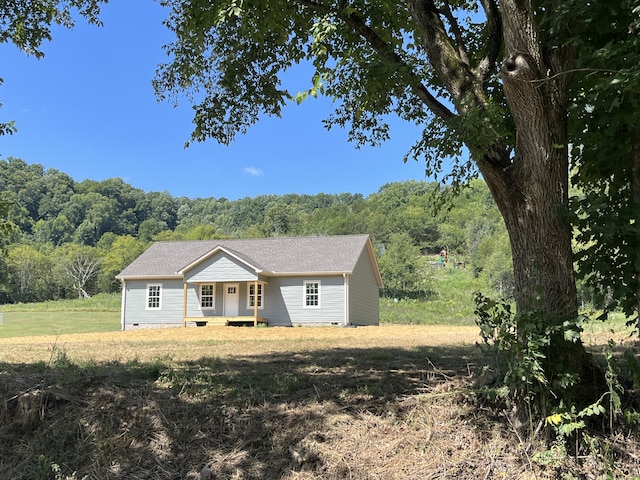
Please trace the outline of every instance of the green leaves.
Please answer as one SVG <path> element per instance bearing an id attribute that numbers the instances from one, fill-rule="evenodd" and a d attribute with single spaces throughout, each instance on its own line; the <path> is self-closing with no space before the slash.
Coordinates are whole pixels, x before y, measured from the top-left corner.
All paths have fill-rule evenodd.
<path id="1" fill-rule="evenodd" d="M 640 198 L 635 192 L 640 191 L 640 131 L 637 127 L 637 112 L 640 105 L 640 39 L 636 32 L 640 21 L 640 0 L 624 0 L 620 2 L 575 2 L 575 9 L 569 14 L 573 17 L 577 13 L 588 20 L 584 26 L 576 25 L 571 43 L 577 47 L 579 72 L 573 78 L 574 103 L 570 118 L 571 142 L 579 147 L 573 149 L 573 184 L 579 189 L 581 196 L 571 199 L 576 215 L 578 248 L 577 259 L 578 273 L 595 293 L 596 307 L 604 309 L 605 314 L 620 307 L 627 316 L 637 318 L 640 264 L 638 254 L 640 247 L 640 232 L 637 227 L 640 223 Z"/>
<path id="2" fill-rule="evenodd" d="M 226 145 L 264 116 L 279 116 L 290 100 L 299 103 L 324 94 L 334 101 L 335 111 L 323 121 L 327 129 L 338 127 L 348 129 L 348 139 L 358 145 L 379 145 L 389 138 L 389 118 L 393 116 L 424 127 L 424 135 L 407 156 L 427 161 L 427 172 L 440 173 L 445 157 L 458 156 L 452 175 L 443 179 L 464 183 L 478 174 L 462 147 L 464 141 L 474 144 L 478 155 L 498 140 L 509 143 L 513 133 L 497 78 L 487 74 L 497 66 L 485 57 L 489 41 L 475 2 L 463 2 L 452 12 L 439 12 L 428 21 L 451 30 L 451 38 L 441 40 L 447 44 L 458 42 L 466 60 L 451 60 L 461 68 L 450 68 L 449 75 L 457 76 L 482 63 L 483 78 L 474 90 L 469 83 L 461 93 L 445 88 L 453 80 L 439 78 L 432 66 L 424 44 L 425 26 L 419 22 L 409 3 L 385 2 L 374 4 L 368 2 L 302 1 L 274 0 L 267 5 L 259 0 L 163 0 L 161 4 L 171 10 L 165 25 L 175 34 L 175 41 L 164 47 L 170 60 L 158 68 L 153 84 L 158 98 L 176 103 L 185 100 L 192 104 L 194 129 L 189 142 L 213 139 Z M 293 84 L 288 69 L 313 67 L 309 74 L 310 86 Z M 465 121 L 441 125 L 430 109 L 435 108 L 439 116 L 451 117 L 454 104 L 464 111 Z M 494 100 L 477 100 L 485 88 Z M 474 21 L 469 20 L 466 9 L 474 13 Z"/>
<path id="3" fill-rule="evenodd" d="M 7 201 L 0 201 L 0 246 L 4 245 L 6 238 L 9 234 L 15 230 L 15 226 L 9 219 L 9 212 L 11 208 L 11 204 Z"/>
<path id="4" fill-rule="evenodd" d="M 561 407 L 563 401 L 581 402 L 585 399 L 572 399 L 566 393 L 581 380 L 571 365 L 572 361 L 570 353 L 562 351 L 562 340 L 569 343 L 564 344 L 565 350 L 570 345 L 579 342 L 581 330 L 581 318 L 573 320 L 555 318 L 540 310 L 520 311 L 514 314 L 509 303 L 491 299 L 480 293 L 475 293 L 476 308 L 475 312 L 483 343 L 495 353 L 495 370 L 500 375 L 502 383 L 509 389 L 509 399 L 515 405 L 521 407 L 525 403 L 530 414 L 547 415 L 549 411 Z M 547 418 L 547 422 L 555 425 L 564 422 L 568 418 L 553 415 Z"/>
<path id="5" fill-rule="evenodd" d="M 258 120 L 262 114 L 279 116 L 284 106 L 292 97 L 288 87 L 283 86 L 282 75 L 288 68 L 304 59 L 306 55 L 302 47 L 313 22 L 298 15 L 295 2 L 275 1 L 267 4 L 255 0 L 195 1 L 187 3 L 176 0 L 167 0 L 162 3 L 172 10 L 165 24 L 177 35 L 175 41 L 164 47 L 171 61 L 159 66 L 153 85 L 160 100 L 170 99 L 174 103 L 186 99 L 194 105 L 194 129 L 190 141 L 203 141 L 211 137 L 226 145 Z"/>
<path id="6" fill-rule="evenodd" d="M 409 235 L 405 232 L 392 234 L 386 244 L 384 253 L 379 257 L 379 265 L 384 285 L 383 295 L 392 298 L 426 298 L 432 293 L 432 277 L 423 258 L 421 257 L 419 248 L 415 246 L 413 241 Z"/>
<path id="7" fill-rule="evenodd" d="M 11 121 L 9 122 L 4 122 L 0 123 L 0 135 L 11 135 L 17 132 L 17 128 L 15 126 L 15 121 Z"/>
<path id="8" fill-rule="evenodd" d="M 298 92 L 294 97 L 295 101 L 299 105 L 309 97 L 317 98 L 319 95 L 323 95 L 325 93 L 323 76 L 319 74 L 313 76 L 312 80 L 313 86 L 309 89 L 305 91 Z"/>
<path id="9" fill-rule="evenodd" d="M 45 54 L 40 48 L 43 41 L 52 40 L 51 26 L 55 24 L 69 28 L 73 27 L 75 23 L 72 12 L 76 11 L 90 23 L 100 25 L 99 15 L 101 5 L 108 0 L 65 0 L 53 2 L 49 0 L 26 0 L 17 2 L 0 1 L 0 43 L 11 42 L 26 53 L 40 58 Z"/>
<path id="10" fill-rule="evenodd" d="M 218 15 L 218 22 L 220 23 L 232 17 L 240 17 L 243 13 L 242 5 L 244 0 L 232 0 L 223 8 L 219 10 Z"/>

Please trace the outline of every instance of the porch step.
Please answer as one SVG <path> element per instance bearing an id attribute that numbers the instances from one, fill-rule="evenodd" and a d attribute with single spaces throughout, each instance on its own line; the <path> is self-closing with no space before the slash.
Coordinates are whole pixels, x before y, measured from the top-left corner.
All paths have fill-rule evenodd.
<path id="1" fill-rule="evenodd" d="M 251 316 L 235 316 L 231 317 L 221 316 L 217 316 L 213 317 L 190 317 L 184 318 L 184 324 L 190 323 L 194 323 L 198 326 L 226 326 L 234 324 L 240 324 L 253 323 L 254 325 L 261 324 L 267 324 L 268 322 L 267 318 L 261 317 L 256 318 Z"/>

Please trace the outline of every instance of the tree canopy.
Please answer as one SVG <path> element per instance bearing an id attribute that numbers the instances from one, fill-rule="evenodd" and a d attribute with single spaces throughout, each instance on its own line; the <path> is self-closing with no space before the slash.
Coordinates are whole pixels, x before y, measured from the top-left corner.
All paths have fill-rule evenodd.
<path id="1" fill-rule="evenodd" d="M 45 52 L 41 49 L 43 42 L 52 40 L 52 25 L 59 25 L 70 29 L 75 25 L 74 12 L 85 18 L 89 23 L 100 25 L 100 6 L 109 0 L 63 0 L 59 1 L 43 0 L 26 0 L 22 1 L 0 0 L 0 43 L 11 43 L 27 54 L 42 58 Z M 0 123 L 0 135 L 15 133 L 16 129 L 14 121 Z M 3 81 L 0 77 L 0 86 Z"/>
<path id="2" fill-rule="evenodd" d="M 544 390 L 567 402 L 584 398 L 604 384 L 574 331 L 578 307 L 573 261 L 571 215 L 569 201 L 569 146 L 575 133 L 567 122 L 572 104 L 580 116 L 595 102 L 577 100 L 573 74 L 594 59 L 580 51 L 611 51 L 615 63 L 632 58 L 638 46 L 632 41 L 614 44 L 597 28 L 603 21 L 592 3 L 580 0 L 411 0 L 401 3 L 374 3 L 358 0 L 309 0 L 261 2 L 250 0 L 191 1 L 162 0 L 171 9 L 166 24 L 175 34 L 175 41 L 166 46 L 170 60 L 159 68 L 154 85 L 160 99 L 176 100 L 185 94 L 194 107 L 192 142 L 213 139 L 227 144 L 265 115 L 280 115 L 285 103 L 325 94 L 334 100 L 336 110 L 325 120 L 327 127 L 347 127 L 350 141 L 377 144 L 389 138 L 388 118 L 392 115 L 424 126 L 423 133 L 407 156 L 426 160 L 426 172 L 448 178 L 454 190 L 479 172 L 484 178 L 504 220 L 512 250 L 518 332 L 536 332 L 540 339 L 519 338 L 525 348 L 529 341 L 547 345 L 542 362 Z M 637 16 L 637 1 L 625 0 L 605 13 L 623 40 L 634 33 L 628 20 Z M 295 90 L 284 81 L 284 73 L 302 62 L 314 66 L 309 85 Z M 620 92 L 601 84 L 595 96 Z M 443 160 L 453 157 L 452 170 L 443 172 Z M 598 132 L 599 126 L 591 122 L 589 131 Z M 621 283 L 626 290 L 631 285 L 626 277 Z"/>
<path id="3" fill-rule="evenodd" d="M 166 23 L 177 39 L 165 47 L 172 61 L 160 66 L 154 83 L 160 99 L 176 100 L 185 94 L 193 102 L 195 127 L 191 140 L 201 141 L 211 138 L 226 144 L 265 114 L 279 116 L 285 103 L 322 94 L 333 98 L 337 106 L 325 125 L 348 127 L 351 141 L 378 144 L 389 137 L 389 115 L 426 126 L 423 133 L 407 156 L 426 160 L 428 174 L 442 174 L 443 158 L 454 157 L 453 171 L 444 173 L 456 185 L 482 172 L 506 221 L 512 242 L 523 259 L 515 262 L 520 307 L 526 307 L 537 289 L 547 290 L 544 309 L 567 316 L 576 315 L 569 226 L 551 213 L 567 207 L 566 136 L 567 80 L 557 73 L 571 67 L 574 58 L 563 44 L 567 34 L 545 20 L 545 11 L 560 2 L 542 2 L 539 7 L 508 1 L 411 1 L 401 4 L 374 4 L 356 1 L 275 1 L 265 8 L 263 2 L 165 0 L 162 4 L 172 9 Z M 302 62 L 314 66 L 310 85 L 294 90 L 283 82 L 284 73 Z M 531 230 L 548 229 L 545 239 L 556 239 L 553 245 L 531 242 Z M 539 151 L 545 150 L 544 158 L 557 157 L 552 169 L 544 168 Z M 534 276 L 531 261 L 547 270 Z M 535 215 L 524 215 L 524 211 L 536 211 Z M 535 191 L 555 192 L 545 196 Z M 507 49 L 505 60 L 499 57 Z"/>
<path id="4" fill-rule="evenodd" d="M 44 41 L 52 40 L 51 26 L 55 24 L 71 29 L 75 24 L 73 12 L 77 12 L 91 23 L 96 24 L 101 24 L 99 17 L 101 4 L 108 0 L 64 0 L 60 1 L 40 0 L 29 0 L 16 2 L 9 0 L 2 0 L 0 4 L 0 43 L 11 42 L 26 53 L 40 57 L 44 56 L 41 46 Z"/>

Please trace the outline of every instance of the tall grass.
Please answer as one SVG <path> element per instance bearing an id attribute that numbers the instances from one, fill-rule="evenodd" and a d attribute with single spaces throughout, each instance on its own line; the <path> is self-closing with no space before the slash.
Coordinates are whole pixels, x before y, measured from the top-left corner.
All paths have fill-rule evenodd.
<path id="1" fill-rule="evenodd" d="M 433 276 L 435 293 L 427 299 L 394 299 L 382 298 L 380 302 L 380 323 L 427 325 L 446 324 L 455 325 L 471 325 L 475 324 L 473 293 L 477 291 L 487 291 L 488 287 L 482 279 L 474 276 L 472 269 L 455 269 L 450 267 L 440 268 L 434 268 Z"/>

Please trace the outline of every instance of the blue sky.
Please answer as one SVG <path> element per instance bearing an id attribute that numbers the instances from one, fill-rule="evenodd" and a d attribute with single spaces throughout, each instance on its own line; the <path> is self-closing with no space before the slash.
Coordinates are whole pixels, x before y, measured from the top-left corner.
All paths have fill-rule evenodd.
<path id="1" fill-rule="evenodd" d="M 111 0 L 102 10 L 103 27 L 89 26 L 81 19 L 73 30 L 55 29 L 52 42 L 43 45 L 45 56 L 41 61 L 27 56 L 12 45 L 0 45 L 0 75 L 5 81 L 0 87 L 0 120 L 15 120 L 18 132 L 12 136 L 0 136 L 0 159 L 15 157 L 65 172 L 78 181 L 120 177 L 133 186 L 148 191 L 167 191 L 174 196 L 227 198 L 231 200 L 265 194 L 361 193 L 366 196 L 376 191 L 385 183 L 413 179 L 424 180 L 424 162 L 403 162 L 402 158 L 419 135 L 416 126 L 398 123 L 392 126 L 391 140 L 382 147 L 357 149 L 346 140 L 347 132 L 335 128 L 328 133 L 320 122 L 331 110 L 330 100 L 312 100 L 285 108 L 282 118 L 265 117 L 230 146 L 219 145 L 213 140 L 183 148 L 191 132 L 191 108 L 185 100 L 176 109 L 169 103 L 157 103 L 151 84 L 157 64 L 168 59 L 161 47 L 172 40 L 171 34 L 162 24 L 166 12 L 152 0 Z M 294 74 L 300 91 L 308 87 L 308 77 Z"/>

